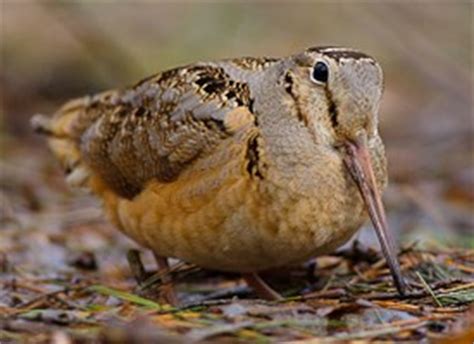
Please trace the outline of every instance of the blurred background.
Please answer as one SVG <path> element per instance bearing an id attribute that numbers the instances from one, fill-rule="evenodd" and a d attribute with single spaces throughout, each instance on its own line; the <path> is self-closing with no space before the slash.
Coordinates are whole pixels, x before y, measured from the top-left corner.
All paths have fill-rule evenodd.
<path id="1" fill-rule="evenodd" d="M 467 1 L 407 2 L 259 2 L 184 2 L 66 1 L 1 1 L 1 53 L 0 86 L 2 98 L 0 130 L 1 169 L 0 174 L 2 211 L 0 222 L 0 251 L 11 252 L 25 247 L 24 254 L 9 258 L 28 263 L 41 261 L 37 254 L 47 248 L 48 256 L 43 263 L 52 265 L 50 256 L 63 257 L 64 253 L 56 244 L 63 243 L 66 247 L 92 250 L 107 247 L 114 232 L 103 222 L 95 200 L 87 195 L 77 196 L 65 187 L 62 176 L 43 139 L 33 136 L 28 119 L 35 113 L 51 113 L 69 98 L 131 84 L 152 73 L 196 61 L 246 55 L 282 56 L 291 54 L 311 46 L 339 45 L 357 48 L 377 58 L 385 71 L 385 93 L 380 114 L 381 132 L 387 148 L 391 184 L 385 196 L 392 229 L 407 243 L 416 240 L 424 244 L 474 247 L 473 74 L 473 4 Z M 93 230 L 83 228 L 90 223 L 96 224 Z"/>

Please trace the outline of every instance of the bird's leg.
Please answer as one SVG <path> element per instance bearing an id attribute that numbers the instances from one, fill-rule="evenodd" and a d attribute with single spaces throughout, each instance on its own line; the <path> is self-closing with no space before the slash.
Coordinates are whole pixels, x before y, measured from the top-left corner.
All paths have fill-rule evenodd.
<path id="1" fill-rule="evenodd" d="M 138 250 L 134 249 L 130 249 L 127 253 L 127 260 L 131 271 L 138 285 L 142 284 L 147 278 L 148 277 L 142 262 L 141 260 L 140 253 Z"/>
<path id="2" fill-rule="evenodd" d="M 158 267 L 158 274 L 160 275 L 163 286 L 162 294 L 164 299 L 171 305 L 175 306 L 179 304 L 178 299 L 175 292 L 173 282 L 171 276 L 169 275 L 170 269 L 167 257 L 163 257 L 153 253 L 155 259 Z"/>
<path id="3" fill-rule="evenodd" d="M 255 273 L 246 273 L 242 274 L 243 278 L 246 282 L 255 292 L 258 296 L 266 300 L 272 301 L 281 300 L 284 298 L 269 286 L 265 281 L 263 281 L 259 275 Z"/>

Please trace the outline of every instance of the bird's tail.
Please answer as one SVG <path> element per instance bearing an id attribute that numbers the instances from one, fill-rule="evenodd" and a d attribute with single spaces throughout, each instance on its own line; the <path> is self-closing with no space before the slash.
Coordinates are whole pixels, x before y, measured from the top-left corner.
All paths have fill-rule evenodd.
<path id="1" fill-rule="evenodd" d="M 66 181 L 71 187 L 88 188 L 89 184 L 90 171 L 81 157 L 80 145 L 81 127 L 86 128 L 83 124 L 90 101 L 90 97 L 84 97 L 69 101 L 65 104 L 51 117 L 39 114 L 32 117 L 31 124 L 35 132 L 48 136 L 48 143 L 50 148 L 61 164 L 66 174 Z"/>

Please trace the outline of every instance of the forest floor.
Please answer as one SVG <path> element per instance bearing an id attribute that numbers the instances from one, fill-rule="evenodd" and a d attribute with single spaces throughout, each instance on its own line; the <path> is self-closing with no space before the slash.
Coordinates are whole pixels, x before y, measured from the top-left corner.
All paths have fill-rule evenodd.
<path id="1" fill-rule="evenodd" d="M 238 276 L 208 271 L 176 261 L 171 271 L 183 305 L 173 308 L 159 300 L 160 277 L 154 273 L 155 267 L 150 252 L 141 252 L 141 260 L 146 271 L 136 278 L 137 267 L 131 272 L 126 256 L 137 258 L 136 247 L 103 219 L 99 204 L 88 195 L 77 195 L 67 189 L 55 164 L 17 145 L 7 156 L 1 167 L 2 205 L 0 252 L 0 342 L 65 343 L 157 342 L 174 343 L 195 341 L 252 342 L 264 343 L 277 341 L 314 343 L 353 340 L 402 340 L 471 343 L 474 336 L 474 251 L 470 245 L 442 245 L 420 237 L 402 244 L 399 257 L 404 275 L 410 286 L 409 294 L 401 298 L 394 288 L 387 268 L 376 246 L 354 241 L 332 255 L 319 257 L 305 265 L 269 273 L 264 277 L 286 297 L 282 302 L 268 302 L 257 299 Z"/>

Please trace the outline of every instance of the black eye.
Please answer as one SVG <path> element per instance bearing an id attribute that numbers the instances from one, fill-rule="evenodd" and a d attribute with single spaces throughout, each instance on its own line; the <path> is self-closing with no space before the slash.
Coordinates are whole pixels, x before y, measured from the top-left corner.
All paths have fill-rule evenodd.
<path id="1" fill-rule="evenodd" d="M 317 82 L 318 83 L 326 83 L 328 79 L 328 66 L 323 62 L 317 62 L 314 66 L 311 74 L 312 80 Z"/>

